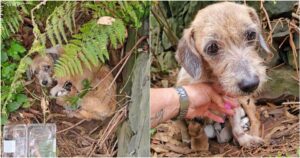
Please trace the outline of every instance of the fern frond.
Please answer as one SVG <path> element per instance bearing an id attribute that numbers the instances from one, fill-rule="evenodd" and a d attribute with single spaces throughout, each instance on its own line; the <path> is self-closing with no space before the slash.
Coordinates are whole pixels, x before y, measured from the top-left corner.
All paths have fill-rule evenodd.
<path id="1" fill-rule="evenodd" d="M 93 66 L 98 66 L 103 63 L 109 58 L 109 54 L 107 48 L 109 42 L 116 48 L 119 43 L 121 44 L 124 42 L 126 34 L 126 28 L 124 24 L 120 19 L 116 19 L 111 26 L 99 25 L 97 24 L 96 20 L 92 20 L 84 25 L 80 28 L 80 33 L 73 35 L 73 39 L 69 41 L 69 43 L 64 46 L 65 54 L 60 58 L 55 67 L 55 75 L 59 77 L 62 75 L 67 75 L 83 74 L 83 66 L 85 66 L 91 70 Z"/>

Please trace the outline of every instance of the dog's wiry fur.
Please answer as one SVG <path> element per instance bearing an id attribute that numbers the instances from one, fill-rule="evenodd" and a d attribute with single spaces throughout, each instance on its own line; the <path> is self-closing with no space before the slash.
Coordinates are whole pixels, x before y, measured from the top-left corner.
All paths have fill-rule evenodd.
<path id="1" fill-rule="evenodd" d="M 239 100 L 246 112 L 251 122 L 250 134 L 245 133 L 240 125 L 240 118 L 237 112 L 230 120 L 233 130 L 233 134 L 241 146 L 250 146 L 262 143 L 262 139 L 259 136 L 259 131 L 260 123 L 255 114 L 256 111 L 254 101 L 251 97 L 262 89 L 263 84 L 267 81 L 266 68 L 263 64 L 263 60 L 259 55 L 257 51 L 259 42 L 268 54 L 270 52 L 262 38 L 259 19 L 254 9 L 247 6 L 229 2 L 224 2 L 211 5 L 199 11 L 191 25 L 184 32 L 183 36 L 179 42 L 176 57 L 178 61 L 183 67 L 180 71 L 178 76 L 177 85 L 182 85 L 199 82 L 208 82 L 219 83 L 224 91 L 229 95 L 234 96 L 239 96 Z M 252 92 L 243 92 L 238 84 L 243 80 L 252 78 L 257 75 L 259 82 L 257 88 Z M 210 41 L 217 42 L 219 49 L 216 55 L 207 54 L 206 47 Z M 244 34 L 249 30 L 256 32 L 256 37 L 254 41 L 247 41 Z"/>
<path id="2" fill-rule="evenodd" d="M 37 79 L 40 85 L 44 87 L 51 87 L 53 84 L 53 77 L 52 79 L 53 72 L 53 68 L 55 60 L 57 60 L 60 55 L 63 54 L 63 49 L 59 45 L 48 49 L 46 49 L 46 54 L 44 55 L 38 54 L 33 58 L 32 62 L 29 67 L 29 69 L 27 72 L 28 78 L 32 79 L 30 78 L 34 75 Z"/>
<path id="3" fill-rule="evenodd" d="M 110 116 L 115 112 L 116 106 L 116 85 L 114 82 L 110 88 L 109 86 L 113 81 L 113 77 L 110 70 L 107 66 L 103 65 L 98 67 L 93 67 L 91 72 L 88 68 L 84 68 L 83 71 L 84 74 L 57 78 L 57 85 L 50 90 L 50 95 L 57 97 L 57 103 L 64 106 L 68 104 L 66 101 L 67 97 L 75 96 L 76 94 L 84 89 L 82 81 L 86 79 L 90 82 L 90 87 L 96 87 L 95 89 L 90 91 L 83 97 L 79 103 L 80 108 L 78 110 L 69 113 L 70 115 L 81 119 L 85 119 L 89 120 L 92 119 L 103 120 Z M 68 81 L 71 83 L 71 89 L 67 89 L 64 87 Z M 101 83 L 97 87 L 96 86 L 101 80 Z"/>

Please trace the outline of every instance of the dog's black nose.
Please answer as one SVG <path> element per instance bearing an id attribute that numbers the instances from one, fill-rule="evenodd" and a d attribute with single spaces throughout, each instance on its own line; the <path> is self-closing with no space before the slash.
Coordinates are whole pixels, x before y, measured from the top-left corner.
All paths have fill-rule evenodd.
<path id="1" fill-rule="evenodd" d="M 244 92 L 249 93 L 253 92 L 258 86 L 259 84 L 259 80 L 258 76 L 255 75 L 255 76 L 247 78 L 248 79 L 244 79 L 238 83 L 239 88 Z"/>
<path id="2" fill-rule="evenodd" d="M 43 80 L 42 83 L 43 85 L 47 85 L 48 81 L 47 80 Z"/>

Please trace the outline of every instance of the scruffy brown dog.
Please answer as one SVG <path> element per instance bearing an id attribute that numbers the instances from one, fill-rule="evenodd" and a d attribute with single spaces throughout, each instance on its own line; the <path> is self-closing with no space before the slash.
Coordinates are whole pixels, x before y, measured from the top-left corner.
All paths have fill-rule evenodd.
<path id="1" fill-rule="evenodd" d="M 81 119 L 85 119 L 90 120 L 90 119 L 103 120 L 111 115 L 115 112 L 116 108 L 116 85 L 114 82 L 110 88 L 109 86 L 113 81 L 113 77 L 108 67 L 104 65 L 97 67 L 93 67 L 91 72 L 87 67 L 83 69 L 84 75 L 78 75 L 56 78 L 58 84 L 50 90 L 50 95 L 57 98 L 56 103 L 63 106 L 69 105 L 66 99 L 76 95 L 84 89 L 83 84 L 82 85 L 83 80 L 88 80 L 91 87 L 97 87 L 87 92 L 85 96 L 83 96 L 79 102 L 79 109 L 75 111 L 69 111 L 69 116 L 73 117 L 73 116 Z"/>
<path id="2" fill-rule="evenodd" d="M 58 58 L 64 52 L 62 47 L 58 45 L 57 46 L 47 49 L 46 50 L 46 55 L 42 56 L 43 55 L 38 54 L 34 57 L 32 62 L 29 67 L 29 69 L 27 72 L 27 76 L 31 81 L 32 76 L 35 76 L 37 79 L 40 85 L 44 87 L 49 87 L 53 85 L 53 77 L 52 79 L 53 71 L 53 67 L 55 62 Z"/>
<path id="3" fill-rule="evenodd" d="M 249 133 L 245 132 L 241 126 L 240 110 L 235 109 L 235 115 L 229 118 L 232 126 L 233 135 L 241 146 L 249 147 L 258 145 L 264 142 L 260 137 L 260 122 L 256 115 L 256 109 L 253 98 L 262 88 L 263 84 L 267 81 L 266 68 L 263 63 L 263 59 L 258 55 L 258 43 L 260 43 L 263 49 L 269 54 L 271 53 L 268 48 L 262 37 L 259 19 L 254 9 L 247 6 L 229 2 L 223 2 L 211 5 L 199 11 L 189 28 L 185 30 L 183 36 L 179 42 L 176 57 L 178 61 L 182 66 L 178 76 L 177 85 L 182 85 L 199 82 L 207 82 L 220 84 L 222 88 L 228 95 L 238 97 L 240 103 L 250 119 L 251 125 Z M 202 142 L 198 142 L 192 138 L 191 141 L 193 148 L 201 147 Z"/>

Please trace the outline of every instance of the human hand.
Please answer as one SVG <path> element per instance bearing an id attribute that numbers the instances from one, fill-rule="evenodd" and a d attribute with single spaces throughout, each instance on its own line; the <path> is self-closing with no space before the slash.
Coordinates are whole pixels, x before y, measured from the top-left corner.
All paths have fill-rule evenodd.
<path id="1" fill-rule="evenodd" d="M 224 97 L 220 94 L 216 93 L 220 91 L 214 89 L 211 85 L 202 83 L 196 83 L 198 84 L 186 85 L 188 86 L 183 86 L 185 89 L 189 97 L 189 104 L 188 111 L 186 115 L 186 118 L 191 119 L 197 117 L 207 117 L 215 121 L 220 122 L 224 122 L 223 118 L 215 114 L 215 112 L 223 114 L 233 115 L 235 111 L 231 110 L 239 105 L 237 101 L 233 99 L 229 99 L 228 97 Z"/>

